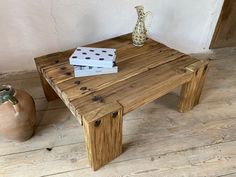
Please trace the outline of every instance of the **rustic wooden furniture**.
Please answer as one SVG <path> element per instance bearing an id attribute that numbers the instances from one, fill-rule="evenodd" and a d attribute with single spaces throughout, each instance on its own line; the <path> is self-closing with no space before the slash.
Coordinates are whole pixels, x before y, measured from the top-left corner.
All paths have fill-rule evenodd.
<path id="1" fill-rule="evenodd" d="M 178 107 L 180 112 L 185 112 L 191 110 L 199 101 L 204 82 L 208 68 L 208 61 L 204 60 L 198 60 L 150 39 L 146 43 L 144 47 L 134 47 L 131 42 L 131 34 L 121 36 L 96 43 L 88 46 L 97 47 L 109 47 L 117 49 L 117 64 L 119 68 L 119 73 L 115 74 L 78 78 L 74 78 L 73 73 L 73 67 L 69 64 L 68 59 L 74 50 L 56 53 L 34 59 L 42 81 L 42 85 L 47 99 L 50 101 L 60 97 L 73 114 L 80 122 L 84 129 L 88 155 L 91 167 L 96 170 L 111 161 L 122 153 L 122 131 L 123 115 L 168 93 L 177 87 L 182 86 Z"/>

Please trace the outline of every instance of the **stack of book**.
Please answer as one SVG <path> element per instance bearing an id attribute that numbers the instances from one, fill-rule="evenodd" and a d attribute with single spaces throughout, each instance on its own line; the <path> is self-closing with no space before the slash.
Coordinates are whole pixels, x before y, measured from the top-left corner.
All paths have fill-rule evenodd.
<path id="1" fill-rule="evenodd" d="M 74 66 L 74 71 L 75 77 L 80 77 L 98 75 L 104 74 L 117 73 L 118 72 L 118 68 L 115 61 L 116 57 L 116 49 L 104 48 L 96 48 L 82 47 L 78 47 L 72 55 L 69 60 L 70 64 Z"/>

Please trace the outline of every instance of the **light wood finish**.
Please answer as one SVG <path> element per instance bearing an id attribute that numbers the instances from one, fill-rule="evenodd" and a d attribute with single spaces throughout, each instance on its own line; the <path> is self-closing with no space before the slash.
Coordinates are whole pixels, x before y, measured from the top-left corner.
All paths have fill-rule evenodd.
<path id="1" fill-rule="evenodd" d="M 187 66 L 195 61 L 194 59 L 189 61 L 188 58 L 182 58 L 171 63 L 168 63 L 141 74 L 138 75 L 126 80 L 113 85 L 102 90 L 98 91 L 94 94 L 78 99 L 71 101 L 71 110 L 76 111 L 76 115 L 84 114 L 98 108 L 102 105 L 112 102 L 114 100 L 118 101 L 124 108 L 124 114 L 125 114 L 168 93 L 177 87 L 189 81 L 192 77 L 193 73 L 191 72 L 186 72 L 183 70 L 185 66 Z M 93 99 L 94 96 L 98 96 L 102 98 L 104 102 L 94 102 Z"/>
<path id="2" fill-rule="evenodd" d="M 180 95 L 180 98 L 178 106 L 180 112 L 186 112 L 190 110 L 199 103 L 200 98 L 201 94 L 204 84 L 205 79 L 207 74 L 208 68 L 208 62 L 206 61 L 199 61 L 185 68 L 186 70 L 192 73 L 194 73 L 191 80 L 183 85 L 182 88 Z"/>
<path id="3" fill-rule="evenodd" d="M 113 103 L 115 104 L 110 104 L 104 107 L 94 111 L 93 115 L 88 115 L 88 119 L 84 118 L 84 125 L 85 139 L 87 146 L 88 155 L 91 167 L 95 170 L 106 164 L 117 157 L 122 153 L 122 129 L 123 117 L 122 108 L 119 103 Z"/>
<path id="4" fill-rule="evenodd" d="M 223 5 L 221 13 L 215 30 L 211 43 L 210 48 L 213 49 L 225 47 L 235 47 L 236 45 L 236 1 L 234 0 L 224 0 L 224 5 Z"/>
<path id="5" fill-rule="evenodd" d="M 177 90 L 130 113 L 125 115 L 123 126 L 123 137 L 124 153 L 108 165 L 95 172 L 92 172 L 88 164 L 86 148 L 83 135 L 83 129 L 79 125 L 74 117 L 62 102 L 58 100 L 47 103 L 37 73 L 29 73 L 5 75 L 0 75 L 0 84 L 10 84 L 17 88 L 26 90 L 33 96 L 36 102 L 39 121 L 39 125 L 33 138 L 27 142 L 21 143 L 6 140 L 0 137 L 0 176 L 7 177 L 40 177 L 44 176 L 57 177 L 104 177 L 119 176 L 148 177 L 152 176 L 179 177 L 181 176 L 190 177 L 194 176 L 199 177 L 205 176 L 210 177 L 234 177 L 236 174 L 235 164 L 236 128 L 236 98 L 235 94 L 236 90 L 236 68 L 236 52 L 222 52 L 218 55 L 214 57 L 218 60 L 210 60 L 210 68 L 204 88 L 201 102 L 191 111 L 184 114 L 178 112 L 174 109 L 178 99 Z M 45 149 L 51 147 L 51 151 Z"/>
<path id="6" fill-rule="evenodd" d="M 37 69 L 39 73 L 42 86 L 44 91 L 45 97 L 46 97 L 48 101 L 52 101 L 59 98 L 57 94 L 56 93 L 48 83 L 44 77 L 43 76 L 41 70 L 41 68 L 37 67 L 40 65 L 36 62 L 38 62 L 36 59 L 35 61 L 37 68 Z"/>
<path id="7" fill-rule="evenodd" d="M 116 157 L 121 153 L 122 121 L 122 116 L 168 93 L 177 87 L 194 80 L 195 71 L 186 70 L 186 68 L 197 65 L 200 61 L 194 58 L 166 46 L 150 39 L 146 43 L 144 47 L 136 47 L 132 45 L 131 34 L 121 36 L 94 44 L 88 46 L 117 48 L 117 63 L 119 70 L 118 74 L 113 74 L 79 78 L 74 78 L 73 71 L 73 67 L 69 64 L 68 59 L 74 50 L 62 52 L 41 57 L 35 59 L 37 67 L 41 76 L 46 79 L 48 83 L 62 100 L 72 113 L 84 127 L 90 164 L 95 171 Z M 199 89 L 195 91 L 200 98 L 201 90 L 203 83 L 202 78 L 204 78 L 200 73 L 200 68 L 199 73 L 200 77 L 198 77 Z M 109 116 L 118 110 L 119 118 L 115 121 Z M 95 128 L 94 125 L 98 120 L 103 122 L 99 128 Z M 191 91 L 185 90 L 186 94 L 191 94 Z M 207 64 L 209 62 L 203 61 Z"/>

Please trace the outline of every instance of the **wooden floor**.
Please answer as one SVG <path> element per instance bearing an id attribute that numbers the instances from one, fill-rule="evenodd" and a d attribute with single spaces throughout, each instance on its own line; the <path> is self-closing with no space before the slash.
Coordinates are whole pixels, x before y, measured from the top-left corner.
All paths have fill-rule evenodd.
<path id="1" fill-rule="evenodd" d="M 34 137 L 28 141 L 24 143 L 11 142 L 0 137 L 0 177 L 29 177 L 47 176 L 68 177 L 162 177 L 176 177 L 217 176 L 232 177 L 236 176 L 236 50 L 232 50 L 228 53 L 221 52 L 214 56 L 215 60 L 211 60 L 210 65 L 210 70 L 200 104 L 193 110 L 184 114 L 177 112 L 175 107 L 178 96 L 177 97 L 178 90 L 159 99 L 124 117 L 124 153 L 119 157 L 95 173 L 89 168 L 83 135 L 83 129 L 60 100 L 48 103 L 45 99 L 38 76 L 36 72 L 7 75 L 0 75 L 0 84 L 11 84 L 15 87 L 27 90 L 34 98 L 37 104 L 38 126 Z"/>

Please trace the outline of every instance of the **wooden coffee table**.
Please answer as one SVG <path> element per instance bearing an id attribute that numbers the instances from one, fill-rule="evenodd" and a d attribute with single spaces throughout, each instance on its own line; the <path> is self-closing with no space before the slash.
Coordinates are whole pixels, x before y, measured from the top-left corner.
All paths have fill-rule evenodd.
<path id="1" fill-rule="evenodd" d="M 34 59 L 41 78 L 42 84 L 47 100 L 50 101 L 60 97 L 69 109 L 78 120 L 84 128 L 84 132 L 90 164 L 94 171 L 111 161 L 122 153 L 122 131 L 123 117 L 125 114 L 170 92 L 178 86 L 182 86 L 178 107 L 180 112 L 185 112 L 191 110 L 199 101 L 204 82 L 208 68 L 208 61 L 204 60 L 198 60 L 150 39 L 146 43 L 143 47 L 133 47 L 131 40 L 131 34 L 128 34 L 89 45 L 91 47 L 104 47 L 117 49 L 117 64 L 119 68 L 119 73 L 113 74 L 79 78 L 75 78 L 73 74 L 73 68 L 69 63 L 68 57 L 73 53 L 74 49 L 63 52 L 56 53 Z"/>

